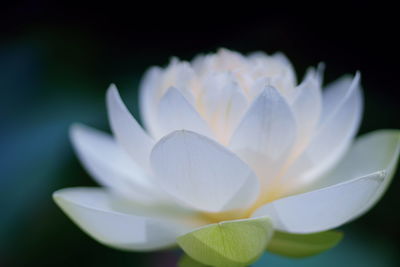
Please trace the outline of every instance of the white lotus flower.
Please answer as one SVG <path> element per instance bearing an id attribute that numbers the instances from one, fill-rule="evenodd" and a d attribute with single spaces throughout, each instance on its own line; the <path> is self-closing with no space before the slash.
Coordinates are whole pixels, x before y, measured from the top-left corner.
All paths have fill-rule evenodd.
<path id="1" fill-rule="evenodd" d="M 309 234 L 332 229 L 352 220 L 369 210 L 382 196 L 393 175 L 400 149 L 400 135 L 398 130 L 379 130 L 354 140 L 362 115 L 362 98 L 359 74 L 343 77 L 321 90 L 322 75 L 320 70 L 310 69 L 299 86 L 290 63 L 283 54 L 267 55 L 263 53 L 255 53 L 248 56 L 222 49 L 215 54 L 201 55 L 190 62 L 174 60 L 165 68 L 152 67 L 144 77 L 140 90 L 140 108 L 146 131 L 141 127 L 122 102 L 115 86 L 111 86 L 107 93 L 107 108 L 114 137 L 85 126 L 76 125 L 71 128 L 71 139 L 82 164 L 103 188 L 67 188 L 54 193 L 55 201 L 71 219 L 96 240 L 112 247 L 129 250 L 158 250 L 178 243 L 188 255 L 205 264 L 223 266 L 242 266 L 255 260 L 266 246 L 276 253 L 291 255 L 290 249 L 281 244 L 273 247 L 276 238 L 287 238 L 296 243 L 297 234 Z"/>

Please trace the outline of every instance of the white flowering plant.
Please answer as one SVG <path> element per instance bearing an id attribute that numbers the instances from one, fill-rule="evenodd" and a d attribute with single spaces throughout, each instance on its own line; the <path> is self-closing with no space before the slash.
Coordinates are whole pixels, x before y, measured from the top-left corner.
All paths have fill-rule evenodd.
<path id="1" fill-rule="evenodd" d="M 372 208 L 385 192 L 395 171 L 400 149 L 400 130 L 380 130 L 355 138 L 362 117 L 363 101 L 359 74 L 345 76 L 323 88 L 323 68 L 310 68 L 299 85 L 291 63 L 283 54 L 269 55 L 259 52 L 246 56 L 222 48 L 217 53 L 197 56 L 190 63 L 173 58 L 166 68 L 153 67 L 147 72 L 140 86 L 140 108 L 144 129 L 140 126 L 123 103 L 115 86 L 111 84 L 106 96 L 109 118 L 113 136 L 83 125 L 72 125 L 70 134 L 73 145 L 84 166 L 102 188 L 66 188 L 53 193 L 54 200 L 67 215 L 83 230 L 100 243 L 119 249 L 135 251 L 150 251 L 179 246 L 191 259 L 208 266 L 245 266 L 256 261 L 265 250 L 290 257 L 302 257 L 314 255 L 335 246 L 342 239 L 342 233 L 331 230 L 357 218 Z M 187 264 L 188 258 L 183 258 L 181 265 Z"/>

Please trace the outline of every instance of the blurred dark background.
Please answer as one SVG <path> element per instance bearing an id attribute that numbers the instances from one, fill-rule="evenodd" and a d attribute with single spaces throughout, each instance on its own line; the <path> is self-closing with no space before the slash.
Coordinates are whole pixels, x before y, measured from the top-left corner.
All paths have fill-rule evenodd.
<path id="1" fill-rule="evenodd" d="M 0 266 L 24 266 L 47 265 L 72 266 L 168 266 L 167 261 L 173 261 L 175 256 L 168 253 L 126 253 L 103 247 L 84 234 L 56 207 L 51 198 L 52 192 L 66 186 L 95 185 L 73 155 L 67 134 L 70 123 L 79 121 L 108 131 L 104 100 L 105 90 L 111 82 L 116 83 L 133 114 L 138 118 L 137 89 L 141 75 L 150 65 L 165 65 L 171 56 L 188 59 L 201 52 L 211 52 L 222 46 L 245 53 L 257 50 L 268 52 L 282 51 L 291 59 L 301 79 L 308 66 L 326 62 L 326 82 L 332 81 L 343 74 L 361 70 L 365 96 L 365 113 L 360 133 L 383 128 L 400 128 L 399 115 L 399 43 L 396 39 L 399 32 L 394 8 L 383 3 L 356 3 L 322 2 L 316 6 L 303 6 L 291 4 L 278 8 L 267 2 L 262 6 L 249 3 L 231 4 L 220 7 L 213 4 L 191 2 L 168 8 L 151 1 L 150 6 L 133 2 L 127 7 L 115 1 L 103 4 L 73 6 L 57 1 L 11 1 L 0 8 L 0 149 L 1 174 L 0 181 Z M 309 259 L 295 261 L 266 254 L 257 266 L 399 266 L 400 214 L 400 178 L 398 173 L 387 193 L 380 203 L 366 215 L 343 228 L 346 233 L 345 240 L 333 250 Z"/>

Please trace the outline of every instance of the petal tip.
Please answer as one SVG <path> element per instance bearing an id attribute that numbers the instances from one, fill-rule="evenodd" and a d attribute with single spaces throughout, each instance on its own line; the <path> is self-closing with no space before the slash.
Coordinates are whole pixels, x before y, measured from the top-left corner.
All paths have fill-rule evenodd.
<path id="1" fill-rule="evenodd" d="M 268 83 L 262 90 L 258 98 L 259 99 L 270 99 L 276 101 L 283 98 L 281 94 L 278 89 L 273 86 L 268 82 Z M 256 98 L 255 102 L 257 100 Z"/>
<path id="2" fill-rule="evenodd" d="M 52 198 L 55 203 L 61 208 L 62 208 L 63 204 L 63 202 L 67 201 L 65 197 L 65 196 L 69 190 L 68 188 L 65 188 L 57 190 L 52 193 Z"/>
<path id="3" fill-rule="evenodd" d="M 74 146 L 76 146 L 80 139 L 85 138 L 86 135 L 87 137 L 89 133 L 95 133 L 99 131 L 91 127 L 81 123 L 74 123 L 70 125 L 69 132 L 69 136 L 71 141 Z"/>
<path id="4" fill-rule="evenodd" d="M 118 91 L 117 86 L 113 83 L 111 83 L 108 88 L 107 90 L 107 94 L 113 93 L 117 93 Z"/>
<path id="5" fill-rule="evenodd" d="M 110 108 L 111 103 L 115 101 L 122 101 L 118 90 L 115 84 L 111 83 L 106 92 L 106 100 L 108 108 Z"/>
<path id="6" fill-rule="evenodd" d="M 87 127 L 80 123 L 74 123 L 70 125 L 69 130 L 69 137 L 73 144 L 74 142 L 75 144 L 76 140 L 82 131 Z"/>

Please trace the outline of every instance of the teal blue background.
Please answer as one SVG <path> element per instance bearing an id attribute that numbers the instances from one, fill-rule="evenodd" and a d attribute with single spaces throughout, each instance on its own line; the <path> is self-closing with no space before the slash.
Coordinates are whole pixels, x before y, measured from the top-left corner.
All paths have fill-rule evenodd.
<path id="1" fill-rule="evenodd" d="M 80 122 L 109 131 L 104 102 L 105 90 L 111 82 L 116 83 L 131 111 L 138 119 L 137 92 L 139 80 L 145 70 L 152 65 L 165 65 L 172 55 L 188 60 L 200 52 L 211 52 L 220 47 L 227 47 L 244 53 L 259 50 L 268 52 L 283 51 L 290 57 L 301 78 L 306 68 L 324 61 L 327 65 L 326 80 L 331 81 L 343 74 L 361 70 L 366 102 L 364 118 L 360 133 L 383 128 L 399 128 L 398 44 L 393 38 L 395 21 L 389 15 L 379 20 L 370 20 L 376 12 L 390 13 L 390 9 L 380 11 L 364 5 L 364 12 L 356 12 L 359 6 L 349 4 L 345 8 L 329 9 L 334 14 L 281 10 L 253 10 L 236 14 L 229 12 L 212 12 L 206 8 L 197 15 L 190 10 L 157 16 L 149 8 L 141 11 L 149 17 L 145 20 L 139 19 L 140 10 L 118 5 L 107 6 L 69 7 L 60 3 L 54 4 L 49 1 L 26 1 L 6 4 L 0 12 L 0 126 L 0 208 L 0 266 L 33 266 L 37 265 L 80 266 L 174 266 L 178 254 L 169 252 L 149 253 L 126 253 L 103 247 L 84 234 L 56 207 L 51 198 L 52 192 L 60 188 L 95 184 L 82 168 L 72 151 L 68 138 L 68 127 L 74 122 Z M 400 266 L 399 250 L 400 230 L 399 200 L 400 184 L 398 175 L 380 203 L 366 215 L 344 227 L 345 239 L 337 248 L 318 256 L 302 260 L 291 260 L 267 254 L 254 266 Z"/>

